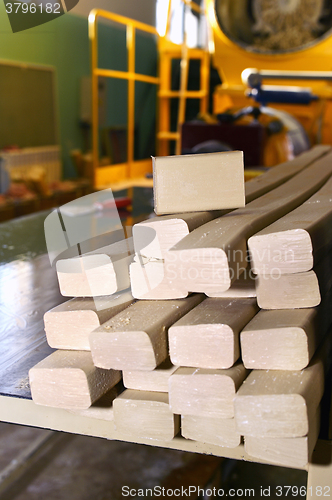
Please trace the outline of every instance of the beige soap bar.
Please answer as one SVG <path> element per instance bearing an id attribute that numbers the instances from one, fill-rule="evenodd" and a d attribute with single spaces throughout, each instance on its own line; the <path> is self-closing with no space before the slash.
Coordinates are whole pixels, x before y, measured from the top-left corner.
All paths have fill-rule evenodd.
<path id="1" fill-rule="evenodd" d="M 252 268 L 256 274 L 268 274 L 277 268 L 281 274 L 297 273 L 311 270 L 315 264 L 332 248 L 332 178 L 323 187 L 303 204 L 274 223 L 250 238 L 248 244 L 253 263 Z"/>
<path id="2" fill-rule="evenodd" d="M 129 389 L 158 392 L 168 392 L 168 385 L 170 376 L 176 371 L 178 367 L 173 366 L 169 358 L 152 371 L 135 370 L 127 371 L 123 371 L 123 382 L 125 387 Z"/>
<path id="3" fill-rule="evenodd" d="M 243 152 L 238 151 L 162 157 L 153 158 L 154 200 L 154 206 L 156 214 L 170 214 L 182 212 L 204 211 L 243 207 L 245 204 Z"/>
<path id="4" fill-rule="evenodd" d="M 130 292 L 124 292 L 105 297 L 94 298 L 74 298 L 56 307 L 45 313 L 44 317 L 44 321 L 46 336 L 48 343 L 52 348 L 70 350 L 90 350 L 88 335 L 96 328 L 120 312 L 133 302 L 133 298 Z"/>
<path id="5" fill-rule="evenodd" d="M 131 263 L 129 268 L 131 287 L 133 296 L 138 299 L 151 300 L 169 300 L 188 297 L 188 293 L 186 289 L 182 289 L 173 285 L 167 274 L 167 269 L 162 260 L 155 260 L 147 261 L 143 264 L 144 260 L 142 259 L 140 264 L 138 257 L 135 255 L 135 261 Z M 177 270 L 173 270 L 173 272 L 177 272 Z"/>
<path id="6" fill-rule="evenodd" d="M 318 438 L 320 427 L 320 413 L 319 408 L 314 417 L 309 424 L 309 432 L 307 436 L 294 438 L 270 438 L 245 436 L 245 450 L 250 456 L 259 460 L 263 460 L 275 465 L 286 467 L 299 468 L 305 468 L 309 462 L 316 443 Z"/>
<path id="7" fill-rule="evenodd" d="M 167 331 L 170 326 L 203 300 L 204 295 L 193 295 L 185 299 L 170 301 L 138 301 L 92 332 L 89 336 L 90 347 L 95 365 L 101 368 L 125 370 L 153 370 L 168 357 Z"/>
<path id="8" fill-rule="evenodd" d="M 155 259 L 163 259 L 163 254 L 196 228 L 210 221 L 227 213 L 229 210 L 218 211 L 217 209 L 212 211 L 186 212 L 173 215 L 167 215 L 150 218 L 133 226 L 133 235 L 135 252 L 140 253 L 143 257 Z M 277 187 L 291 178 L 302 170 L 312 162 L 320 157 L 325 155 L 331 148 L 326 145 L 319 145 L 299 155 L 293 160 L 277 165 L 246 183 L 245 184 L 245 197 L 246 203 L 248 203 Z"/>
<path id="9" fill-rule="evenodd" d="M 218 370 L 200 369 L 180 367 L 169 379 L 169 400 L 172 411 L 176 414 L 216 418 L 230 418 L 234 417 L 234 407 L 233 402 L 236 392 L 248 374 L 242 363 L 238 363 L 228 370 Z"/>
<path id="10" fill-rule="evenodd" d="M 91 353 L 82 351 L 73 351 L 57 350 L 49 356 L 30 369 L 29 376 L 32 398 L 36 404 L 67 409 L 87 409 L 96 401 L 119 382 L 121 379 L 121 372 L 112 370 L 104 370 L 95 367 L 93 363 Z"/>
<path id="11" fill-rule="evenodd" d="M 253 370 L 244 382 L 238 391 L 234 401 L 235 417 L 237 430 L 241 435 L 271 438 L 283 438 L 302 437 L 307 435 L 309 428 L 309 422 L 315 414 L 324 392 L 324 381 L 325 373 L 330 361 L 329 357 L 331 345 L 330 335 L 328 334 L 325 340 L 307 368 L 300 371 Z"/>
<path id="12" fill-rule="evenodd" d="M 301 370 L 307 366 L 326 332 L 332 321 L 332 313 L 331 302 L 332 296 L 331 292 L 324 297 L 323 301 L 317 308 L 281 310 L 260 311 L 247 325 L 240 334 L 242 359 L 245 366 L 249 369 L 294 370 Z"/>
<path id="13" fill-rule="evenodd" d="M 255 299 L 238 299 L 208 298 L 173 325 L 168 331 L 170 355 L 173 365 L 215 369 L 226 369 L 231 367 L 240 356 L 240 344 L 239 340 L 240 332 L 259 310 Z"/>
<path id="14" fill-rule="evenodd" d="M 257 280 L 257 301 L 259 306 L 263 309 L 286 309 L 314 307 L 320 304 L 322 299 L 332 286 L 332 251 L 327 255 L 315 266 L 313 270 L 301 273 L 282 275 L 277 270 L 275 275 L 272 274 L 260 275 Z"/>
<path id="15" fill-rule="evenodd" d="M 121 438 L 128 439 L 135 442 L 136 439 L 142 439 L 164 441 L 171 441 L 180 429 L 180 417 L 177 415 L 173 415 L 168 403 L 168 396 L 166 393 L 156 392 L 136 391 L 128 389 L 113 401 L 114 413 L 114 421 L 117 435 Z"/>
<path id="16" fill-rule="evenodd" d="M 169 249 L 179 242 L 192 231 L 211 220 L 226 214 L 229 210 L 221 211 L 193 212 L 155 217 L 134 225 L 133 232 L 134 245 L 136 254 L 134 263 L 130 264 L 130 276 L 132 291 L 135 298 L 150 300 L 159 300 L 183 298 L 188 295 L 187 287 L 178 284 L 177 273 L 181 273 L 181 266 L 176 265 L 171 261 L 164 265 L 164 258 Z M 316 146 L 311 150 L 298 156 L 294 160 L 278 165 L 261 175 L 253 179 L 245 184 L 245 198 L 248 203 L 278 186 L 299 172 L 311 162 L 327 153 L 331 148 L 327 146 Z M 256 296 L 254 284 L 250 276 L 246 280 L 241 277 L 252 273 L 242 273 L 239 279 L 235 281 L 230 290 L 213 292 L 206 291 L 209 297 L 252 297 Z"/>
<path id="17" fill-rule="evenodd" d="M 207 211 L 183 213 L 153 217 L 142 222 L 138 223 L 133 226 L 133 238 L 135 253 L 140 255 L 146 259 L 163 259 L 164 253 L 172 247 L 192 231 L 198 227 L 208 222 L 213 219 L 221 216 L 228 212 L 227 210 L 216 210 L 214 211 Z"/>
<path id="18" fill-rule="evenodd" d="M 181 289 L 185 287 L 191 292 L 202 292 L 208 294 L 222 292 L 228 289 L 248 266 L 247 251 L 247 240 L 257 232 L 297 207 L 305 201 L 323 186 L 332 173 L 332 154 L 330 153 L 306 168 L 293 178 L 282 185 L 248 204 L 243 208 L 238 209 L 220 218 L 215 219 L 194 230 L 173 247 L 165 256 L 165 262 L 172 260 L 178 267 L 182 266 L 182 270 L 174 280 L 173 285 L 177 285 Z"/>
<path id="19" fill-rule="evenodd" d="M 314 271 L 308 271 L 303 273 L 284 275 L 275 278 L 271 275 L 260 275 L 257 281 L 257 301 L 260 308 L 269 310 L 278 309 L 310 308 L 319 305 L 321 301 L 321 296 L 319 288 L 319 283 L 316 275 Z"/>
<path id="20" fill-rule="evenodd" d="M 113 411 L 113 402 L 116 397 L 124 390 L 121 382 L 118 384 L 105 394 L 87 409 L 81 410 L 68 410 L 72 413 L 85 417 L 100 420 L 104 420 L 108 421 L 113 422 L 114 418 Z"/>
<path id="21" fill-rule="evenodd" d="M 133 230 L 133 237 L 135 252 L 134 262 L 130 266 L 130 279 L 133 296 L 138 299 L 151 300 L 167 300 L 187 297 L 188 293 L 185 289 L 182 290 L 178 287 L 173 287 L 172 282 L 173 266 L 169 266 L 169 270 L 165 268 L 164 261 L 165 253 L 191 231 L 203 224 L 217 217 L 219 217 L 230 211 L 228 210 L 219 210 L 217 211 L 191 212 L 172 215 L 158 216 L 139 223 L 134 225 Z"/>
<path id="22" fill-rule="evenodd" d="M 58 260 L 56 264 L 57 274 L 59 283 L 60 291 L 63 296 L 76 297 L 89 297 L 110 295 L 126 289 L 130 287 L 129 270 L 129 266 L 133 258 L 133 245 L 132 238 L 127 239 L 82 255 L 78 257 Z"/>
<path id="23" fill-rule="evenodd" d="M 187 290 L 173 287 L 172 282 L 172 276 L 175 270 L 172 265 L 165 269 L 164 260 L 165 253 L 191 231 L 210 220 L 223 215 L 226 211 L 217 211 L 193 212 L 169 215 L 155 217 L 134 225 L 133 230 L 133 237 L 135 252 L 134 262 L 130 263 L 130 279 L 133 296 L 138 299 L 151 300 L 168 300 L 172 299 L 185 298 L 188 294 Z"/>
<path id="24" fill-rule="evenodd" d="M 241 444 L 241 435 L 236 430 L 234 418 L 220 418 L 204 417 L 192 415 L 183 415 L 181 418 L 181 433 L 183 437 L 196 441 L 219 446 L 229 448 L 235 448 Z"/>

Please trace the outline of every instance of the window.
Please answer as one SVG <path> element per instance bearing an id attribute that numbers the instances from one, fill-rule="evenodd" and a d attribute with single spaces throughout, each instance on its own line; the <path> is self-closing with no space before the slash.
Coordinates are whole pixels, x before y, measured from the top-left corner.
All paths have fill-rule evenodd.
<path id="1" fill-rule="evenodd" d="M 187 35 L 187 43 L 188 47 L 196 47 L 201 44 L 198 42 L 206 37 L 200 33 L 202 29 L 199 24 L 205 24 L 199 22 L 198 17 L 189 8 L 185 8 L 185 3 L 181 0 L 157 0 L 156 7 L 156 27 L 160 36 L 164 36 L 166 30 L 167 16 L 169 1 L 171 1 L 171 23 L 169 37 L 172 42 L 178 44 L 183 44 L 183 32 L 186 31 Z"/>

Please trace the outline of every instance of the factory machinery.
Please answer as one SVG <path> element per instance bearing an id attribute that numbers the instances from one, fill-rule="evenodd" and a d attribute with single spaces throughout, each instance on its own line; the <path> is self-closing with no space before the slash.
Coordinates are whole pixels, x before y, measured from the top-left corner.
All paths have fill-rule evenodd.
<path id="1" fill-rule="evenodd" d="M 206 16 L 212 32 L 214 49 L 212 60 L 223 82 L 215 89 L 213 97 L 213 111 L 218 123 L 208 125 L 209 130 L 198 125 L 184 125 L 182 143 L 187 151 L 197 145 L 196 138 L 219 141 L 232 149 L 241 147 L 241 141 L 232 142 L 234 127 L 241 127 L 242 149 L 246 152 L 249 166 L 261 164 L 271 166 L 290 158 L 317 143 L 332 144 L 332 66 L 332 3 L 328 0 L 206 0 Z M 255 142 L 256 153 L 248 146 Z"/>
<path id="2" fill-rule="evenodd" d="M 246 167 L 269 166 L 291 159 L 314 144 L 332 144 L 332 66 L 332 6 L 330 0 L 204 0 L 183 0 L 184 8 L 208 22 L 209 43 L 203 48 L 187 48 L 185 33 L 182 46 L 172 43 L 168 36 L 174 15 L 172 0 L 169 4 L 165 36 L 158 36 L 159 74 L 152 78 L 134 73 L 134 30 L 144 30 L 157 35 L 156 28 L 103 11 L 93 11 L 88 18 L 92 44 L 93 104 L 93 158 L 95 186 L 100 188 L 110 186 L 115 189 L 118 182 L 121 188 L 147 184 L 146 176 L 151 170 L 151 159 L 134 161 L 134 81 L 148 81 L 158 86 L 157 155 L 238 149 L 244 151 Z M 97 85 L 99 76 L 128 80 L 128 119 L 127 162 L 99 168 L 98 109 Z M 112 71 L 98 68 L 96 25 L 99 16 L 127 25 L 128 72 Z M 212 115 L 207 113 L 209 106 L 210 59 L 218 72 L 222 83 L 213 90 Z M 188 90 L 190 60 L 200 60 L 199 90 Z M 188 99 L 199 101 L 199 120 L 187 121 Z M 180 81 L 177 91 L 172 84 L 172 71 L 176 60 L 181 60 Z M 177 98 L 179 103 L 176 127 L 171 122 L 171 106 Z"/>

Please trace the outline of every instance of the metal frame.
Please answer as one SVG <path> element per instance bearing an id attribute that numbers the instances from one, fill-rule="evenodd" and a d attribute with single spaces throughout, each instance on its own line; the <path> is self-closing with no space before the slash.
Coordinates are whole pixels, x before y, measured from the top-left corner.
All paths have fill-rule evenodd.
<path id="1" fill-rule="evenodd" d="M 172 0 L 169 0 L 166 29 L 165 36 L 160 39 L 159 48 L 160 58 L 160 79 L 159 102 L 159 111 L 158 154 L 162 156 L 169 154 L 169 145 L 170 141 L 175 141 L 175 150 L 176 154 L 181 154 L 181 127 L 185 120 L 186 102 L 188 98 L 200 100 L 200 113 L 206 113 L 208 109 L 209 81 L 209 76 L 210 54 L 208 50 L 196 48 L 188 48 L 186 32 L 184 32 L 182 45 L 177 45 L 171 42 L 168 38 L 171 23 L 172 13 L 171 4 Z M 192 91 L 188 90 L 188 79 L 189 63 L 190 59 L 201 59 L 200 90 Z M 171 59 L 181 59 L 180 82 L 180 87 L 179 91 L 172 91 L 170 87 L 171 71 Z M 170 131 L 170 100 L 175 97 L 179 98 L 179 106 L 176 131 Z M 205 13 L 204 8 L 189 0 L 181 0 L 185 6 L 185 10 L 190 8 L 203 15 Z"/>
<path id="2" fill-rule="evenodd" d="M 136 30 L 138 30 L 158 36 L 158 32 L 154 27 L 126 17 L 99 9 L 93 9 L 89 15 L 89 35 L 91 46 L 92 88 L 92 157 L 94 176 L 94 186 L 99 187 L 104 186 L 109 183 L 119 181 L 130 178 L 142 176 L 151 170 L 151 160 L 145 160 L 135 161 L 134 156 L 135 96 L 135 82 L 139 81 L 157 85 L 159 84 L 159 77 L 154 77 L 135 72 L 135 52 Z M 116 164 L 104 167 L 100 167 L 99 162 L 99 140 L 98 117 L 98 76 L 127 80 L 128 82 L 128 113 L 127 136 L 127 162 L 120 164 Z M 103 18 L 126 26 L 126 37 L 128 61 L 128 66 L 127 71 L 120 71 L 103 69 L 98 67 L 98 18 Z"/>
<path id="3" fill-rule="evenodd" d="M 115 183 L 126 181 L 129 187 L 140 184 L 146 173 L 151 172 L 151 159 L 134 161 L 135 91 L 135 82 L 140 81 L 160 86 L 158 94 L 159 100 L 158 113 L 159 131 L 157 135 L 158 143 L 158 155 L 169 155 L 169 141 L 176 140 L 176 153 L 180 155 L 181 145 L 181 125 L 185 121 L 186 99 L 191 98 L 200 99 L 200 111 L 205 114 L 208 106 L 210 53 L 205 49 L 188 49 L 185 35 L 183 45 L 177 45 L 167 40 L 172 16 L 171 0 L 169 0 L 166 33 L 164 37 L 159 37 L 157 30 L 151 26 L 129 18 L 103 10 L 97 9 L 92 10 L 89 16 L 89 36 L 91 44 L 92 100 L 92 158 L 95 188 L 106 188 Z M 116 78 L 128 81 L 128 114 L 127 137 L 127 162 L 100 167 L 99 162 L 98 92 L 98 91 L 98 77 Z M 128 61 L 127 71 L 121 71 L 98 68 L 98 18 L 103 18 L 126 26 L 126 34 Z M 136 29 L 158 36 L 159 42 L 159 77 L 154 77 L 135 72 L 135 45 Z M 200 91 L 187 91 L 189 59 L 201 59 Z M 181 58 L 181 67 L 180 88 L 177 92 L 170 90 L 171 62 L 175 58 Z M 177 122 L 177 131 L 173 132 L 169 131 L 170 107 L 170 99 L 175 97 L 179 98 L 179 110 Z M 204 9 L 190 0 L 182 0 L 186 8 L 190 8 L 204 15 Z"/>
<path id="4" fill-rule="evenodd" d="M 190 452 L 209 454 L 216 456 L 278 466 L 269 462 L 251 457 L 246 453 L 243 443 L 235 448 L 228 448 L 189 440 L 178 436 L 167 442 L 159 440 L 153 441 L 139 438 L 132 440 L 116 431 L 113 419 L 110 415 L 113 410 L 105 409 L 111 420 L 94 418 L 89 412 L 70 412 L 66 410 L 37 405 L 31 400 L 18 397 L 5 396 L 0 393 L 0 421 L 49 429 L 53 430 L 121 441 L 131 442 Z M 307 500 L 312 500 L 317 498 L 331 495 L 332 487 L 332 442 L 325 440 L 318 440 L 312 458 L 306 466 L 298 469 L 308 471 L 307 492 L 306 496 Z"/>

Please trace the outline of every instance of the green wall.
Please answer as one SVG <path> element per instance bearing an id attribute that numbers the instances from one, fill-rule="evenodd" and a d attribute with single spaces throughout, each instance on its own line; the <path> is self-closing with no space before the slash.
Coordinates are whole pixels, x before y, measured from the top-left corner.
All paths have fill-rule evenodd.
<path id="1" fill-rule="evenodd" d="M 135 159 L 143 159 L 155 154 L 155 127 L 156 105 L 156 85 L 136 81 L 135 88 Z M 98 30 L 99 64 L 101 68 L 126 71 L 127 62 L 126 38 L 124 29 L 100 24 Z M 121 80 L 107 79 L 107 100 L 106 126 L 111 127 L 117 126 L 122 127 L 127 125 L 127 81 Z M 138 31 L 136 38 L 135 68 L 136 72 L 151 76 L 157 76 L 157 46 L 155 37 Z"/>
<path id="2" fill-rule="evenodd" d="M 49 65 L 56 67 L 57 85 L 57 99 L 61 145 L 63 154 L 64 176 L 69 177 L 75 174 L 69 156 L 70 149 L 83 148 L 83 138 L 79 123 L 79 101 L 80 77 L 90 74 L 90 52 L 88 36 L 88 24 L 87 19 L 71 14 L 66 14 L 53 21 L 28 30 L 13 34 L 6 14 L 4 4 L 0 2 L 0 59 L 37 64 Z M 126 55 L 124 31 L 118 27 L 105 25 L 100 27 L 99 43 L 100 53 L 99 63 L 105 67 L 109 67 L 113 69 L 125 69 Z M 107 115 L 109 124 L 120 126 L 126 124 L 126 97 L 125 86 L 118 86 L 113 87 L 110 83 L 107 98 L 108 106 Z M 140 134 L 144 150 L 149 143 L 148 138 L 153 128 L 155 116 L 155 100 L 151 103 L 151 98 L 154 94 L 153 88 L 146 92 L 137 90 L 138 98 L 136 109 L 145 111 L 145 99 L 149 112 L 140 112 L 139 122 L 139 128 L 144 127 Z M 151 37 L 140 35 L 137 42 L 137 61 L 144 61 L 136 66 L 138 71 L 143 70 L 139 66 L 144 64 L 144 71 L 151 74 L 155 71 L 157 58 L 156 46 Z"/>

